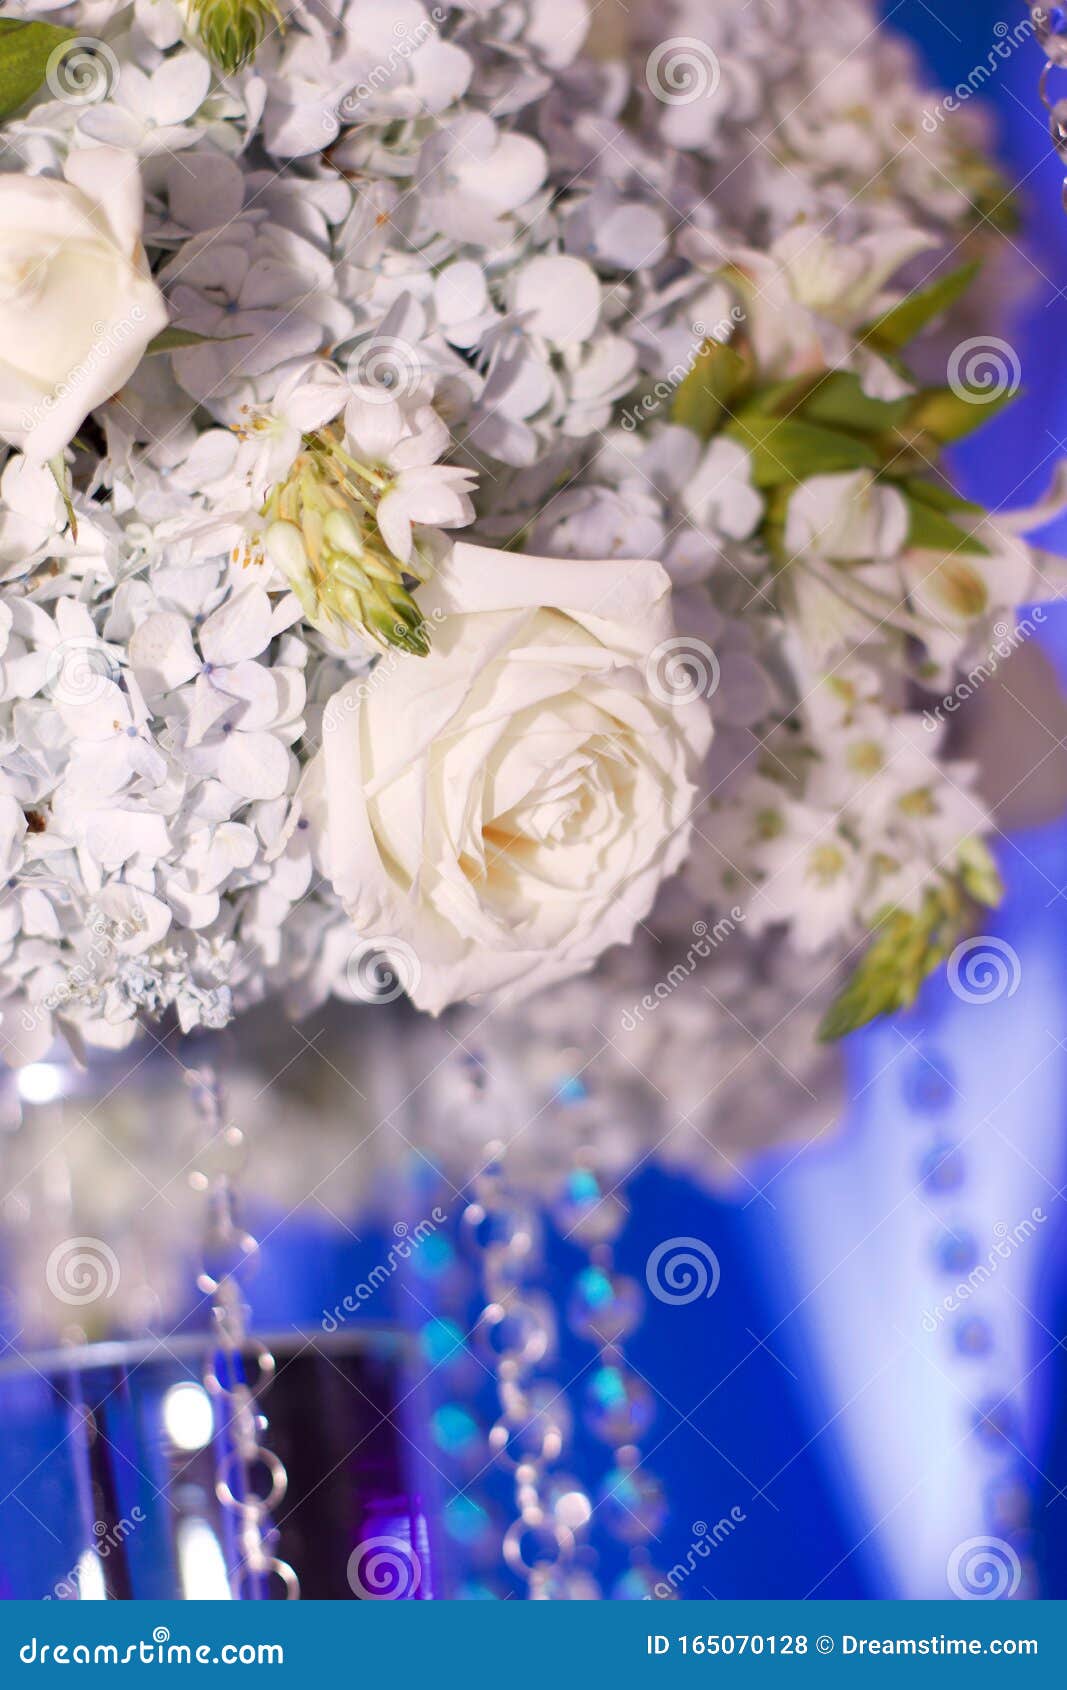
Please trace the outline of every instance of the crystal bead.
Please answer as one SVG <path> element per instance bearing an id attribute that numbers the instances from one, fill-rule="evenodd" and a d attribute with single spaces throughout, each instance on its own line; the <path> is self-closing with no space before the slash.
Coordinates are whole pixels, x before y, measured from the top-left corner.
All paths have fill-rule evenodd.
<path id="1" fill-rule="evenodd" d="M 945 1233 L 936 1244 L 935 1259 L 940 1271 L 956 1276 L 968 1273 L 973 1269 L 978 1259 L 978 1246 L 972 1235 L 961 1231 Z"/>
<path id="2" fill-rule="evenodd" d="M 481 1600 L 501 1600 L 500 1594 L 483 1580 L 473 1579 L 466 1579 L 457 1589 L 455 1593 L 455 1599 L 460 1601 Z"/>
<path id="3" fill-rule="evenodd" d="M 434 1441 L 443 1452 L 454 1458 L 462 1458 L 469 1455 L 478 1446 L 480 1439 L 478 1423 L 466 1409 L 455 1403 L 444 1403 L 437 1408 L 431 1417 L 430 1426 Z"/>
<path id="4" fill-rule="evenodd" d="M 933 1147 L 921 1161 L 920 1173 L 923 1186 L 928 1191 L 941 1194 L 958 1189 L 962 1185 L 965 1171 L 963 1156 L 958 1147 L 951 1144 L 943 1143 Z"/>
<path id="5" fill-rule="evenodd" d="M 502 1301 L 491 1304 L 483 1311 L 476 1333 L 479 1350 L 493 1364 L 507 1360 L 523 1367 L 532 1367 L 556 1349 L 556 1326 L 553 1308 L 549 1300 L 536 1294 L 523 1295 L 511 1290 Z"/>
<path id="6" fill-rule="evenodd" d="M 1060 66 L 1067 65 L 1067 8 L 1057 5 L 1036 5 L 1031 7 L 1031 17 L 1039 43 L 1052 63 Z"/>
<path id="7" fill-rule="evenodd" d="M 490 1207 L 481 1202 L 469 1205 L 464 1214 L 465 1235 L 472 1241 L 477 1250 L 495 1258 L 504 1258 L 531 1264 L 540 1259 L 542 1232 L 540 1219 L 533 1208 L 510 1199 L 498 1207 Z"/>
<path id="8" fill-rule="evenodd" d="M 488 1511 L 472 1497 L 459 1493 L 450 1499 L 442 1508 L 442 1523 L 447 1537 L 469 1549 L 484 1542 L 493 1534 L 493 1523 Z"/>
<path id="9" fill-rule="evenodd" d="M 1012 1405 L 1005 1400 L 988 1399 L 974 1411 L 973 1422 L 975 1433 L 983 1443 L 995 1447 L 1006 1441 L 1014 1442 L 1017 1437 L 1017 1419 Z"/>
<path id="10" fill-rule="evenodd" d="M 531 1590 L 531 1596 L 541 1600 L 561 1601 L 584 1600 L 593 1601 L 601 1599 L 601 1592 L 595 1579 L 587 1570 L 559 1564 L 546 1572 L 538 1579 L 536 1590 Z"/>
<path id="11" fill-rule="evenodd" d="M 953 1341 L 956 1349 L 962 1356 L 982 1356 L 989 1353 L 993 1344 L 993 1333 L 989 1322 L 978 1316 L 969 1316 L 959 1322 L 953 1330 Z"/>
<path id="12" fill-rule="evenodd" d="M 1031 1497 L 1027 1485 L 1017 1477 L 1007 1476 L 992 1483 L 986 1491 L 986 1504 L 991 1525 L 1000 1533 L 1023 1530 L 1029 1523 L 1031 1511 Z"/>
<path id="13" fill-rule="evenodd" d="M 450 1239 L 440 1231 L 426 1237 L 416 1250 L 412 1250 L 406 1265 L 406 1271 L 421 1279 L 440 1285 L 444 1284 L 457 1268 L 456 1252 Z"/>
<path id="14" fill-rule="evenodd" d="M 612 1600 L 677 1600 L 676 1594 L 662 1574 L 650 1567 L 631 1567 L 616 1583 L 611 1592 Z"/>
<path id="15" fill-rule="evenodd" d="M 525 1392 L 516 1392 L 508 1410 L 494 1426 L 490 1434 L 490 1446 L 496 1456 L 508 1465 L 515 1467 L 527 1461 L 555 1460 L 570 1436 L 571 1418 L 566 1399 L 557 1386 L 547 1382 L 537 1382 Z"/>
<path id="16" fill-rule="evenodd" d="M 641 1316 L 643 1305 L 642 1291 L 634 1280 L 613 1274 L 591 1264 L 578 1275 L 568 1306 L 568 1317 L 571 1328 L 579 1336 L 603 1345 L 616 1343 L 633 1331 Z"/>
<path id="17" fill-rule="evenodd" d="M 463 1332 L 455 1321 L 442 1317 L 434 1317 L 425 1323 L 419 1332 L 417 1341 L 420 1354 L 431 1368 L 446 1368 L 471 1361 Z"/>
<path id="18" fill-rule="evenodd" d="M 545 1489 L 545 1502 L 556 1523 L 575 1533 L 579 1532 L 589 1523 L 593 1508 L 592 1501 L 579 1480 L 571 1474 L 553 1473 Z"/>
<path id="19" fill-rule="evenodd" d="M 956 1094 L 951 1079 L 951 1072 L 946 1058 L 937 1052 L 933 1057 L 922 1055 L 909 1065 L 904 1076 L 903 1092 L 910 1109 L 916 1113 L 935 1114 L 950 1106 Z"/>
<path id="20" fill-rule="evenodd" d="M 658 1536 L 667 1516 L 667 1504 L 661 1485 L 652 1475 L 640 1469 L 617 1466 L 610 1470 L 601 1485 L 598 1500 L 598 1515 L 611 1535 L 625 1543 L 636 1544 Z"/>
<path id="21" fill-rule="evenodd" d="M 556 1565 L 564 1549 L 573 1544 L 569 1533 L 544 1522 L 518 1519 L 509 1527 L 503 1541 L 503 1552 L 506 1563 L 514 1571 L 523 1575 L 541 1569 L 549 1569 Z"/>
<path id="22" fill-rule="evenodd" d="M 614 1191 L 605 1191 L 596 1174 L 591 1169 L 574 1169 L 566 1179 L 563 1191 L 553 1208 L 556 1224 L 563 1235 L 588 1247 L 614 1240 L 622 1229 L 628 1216 L 628 1206 Z"/>
<path id="23" fill-rule="evenodd" d="M 617 1446 L 638 1441 L 647 1432 L 654 1418 L 654 1402 L 651 1392 L 644 1382 L 623 1368 L 613 1365 L 604 1365 L 595 1370 L 586 1387 L 586 1414 L 589 1431 L 603 1442 Z"/>

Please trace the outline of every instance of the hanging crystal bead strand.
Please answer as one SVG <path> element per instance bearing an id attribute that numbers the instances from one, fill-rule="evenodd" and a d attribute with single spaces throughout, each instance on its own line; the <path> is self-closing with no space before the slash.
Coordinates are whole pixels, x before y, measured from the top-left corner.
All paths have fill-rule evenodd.
<path id="1" fill-rule="evenodd" d="M 1005 1253 L 1011 1255 L 1010 1231 L 1003 1222 L 993 1227 L 993 1248 L 987 1251 L 959 1217 L 967 1170 L 963 1150 L 945 1131 L 940 1118 L 959 1096 L 946 1055 L 922 1046 L 905 1078 L 905 1098 L 916 1120 L 929 1128 L 918 1169 L 925 1208 L 940 1222 L 932 1254 L 935 1273 L 948 1291 L 924 1314 L 923 1327 L 939 1348 L 947 1340 L 960 1371 L 960 1391 L 970 1410 L 971 1429 L 986 1476 L 981 1485 L 985 1522 L 993 1536 L 972 1539 L 958 1546 L 949 1561 L 949 1588 L 957 1595 L 1037 1596 L 1028 1489 L 1021 1469 L 1017 1408 L 999 1382 L 996 1335 L 993 1323 L 980 1310 L 980 1299 L 971 1307 L 970 1291 L 984 1288 Z"/>
<path id="2" fill-rule="evenodd" d="M 211 1300 L 213 1349 L 205 1369 L 204 1387 L 217 1403 L 218 1462 L 215 1495 L 233 1522 L 237 1561 L 230 1582 L 236 1599 L 263 1599 L 270 1594 L 270 1579 L 277 1578 L 289 1600 L 300 1596 L 299 1580 L 293 1568 L 272 1552 L 277 1536 L 271 1518 L 284 1499 L 288 1482 L 284 1463 L 262 1442 L 267 1423 L 258 1402 L 276 1367 L 272 1353 L 249 1334 L 242 1282 L 258 1257 L 258 1242 L 239 1224 L 235 1183 L 247 1153 L 244 1135 L 234 1123 L 226 1121 L 219 1078 L 214 1068 L 206 1065 L 186 1072 L 198 1124 L 198 1148 L 189 1183 L 204 1194 L 206 1213 L 199 1288 Z"/>
<path id="3" fill-rule="evenodd" d="M 1041 74 L 1039 86 L 1041 99 L 1048 112 L 1051 137 L 1060 159 L 1067 163 L 1067 99 L 1052 100 L 1049 86 L 1053 70 L 1067 68 L 1067 7 L 1055 5 L 1030 6 L 1030 18 L 1037 38 L 1046 56 L 1046 64 Z M 1067 210 L 1067 178 L 1064 184 L 1064 205 Z"/>
<path id="4" fill-rule="evenodd" d="M 463 1217 L 478 1243 L 485 1302 L 478 1323 L 479 1344 L 494 1369 L 500 1413 L 488 1440 L 494 1458 L 513 1473 L 516 1516 L 503 1535 L 505 1565 L 524 1582 L 529 1600 L 570 1599 L 576 1594 L 593 1598 L 600 1593 L 591 1577 L 573 1565 L 579 1529 L 590 1508 L 569 1480 L 562 1488 L 554 1468 L 570 1436 L 570 1409 L 563 1389 L 539 1370 L 555 1349 L 555 1325 L 552 1307 L 530 1282 L 539 1262 L 540 1217 L 532 1200 L 509 1184 L 502 1161 L 502 1146 L 487 1146 L 485 1167 L 474 1183 L 474 1199 Z"/>
<path id="5" fill-rule="evenodd" d="M 658 1538 L 667 1514 L 667 1503 L 659 1480 L 642 1468 L 639 1444 L 655 1418 L 652 1390 L 626 1364 L 622 1345 L 641 1321 L 645 1299 L 637 1281 L 616 1271 L 615 1242 L 628 1217 L 628 1206 L 618 1194 L 605 1188 L 595 1169 L 595 1152 L 582 1151 L 555 1207 L 555 1218 L 563 1235 L 587 1251 L 587 1264 L 578 1272 L 568 1307 L 568 1323 L 576 1335 L 596 1346 L 600 1354 L 585 1389 L 585 1418 L 592 1435 L 612 1448 L 612 1464 L 596 1492 L 596 1514 L 607 1533 L 628 1547 L 632 1564 L 611 1592 L 619 1600 L 671 1595 L 669 1587 L 647 1561 L 647 1544 Z"/>

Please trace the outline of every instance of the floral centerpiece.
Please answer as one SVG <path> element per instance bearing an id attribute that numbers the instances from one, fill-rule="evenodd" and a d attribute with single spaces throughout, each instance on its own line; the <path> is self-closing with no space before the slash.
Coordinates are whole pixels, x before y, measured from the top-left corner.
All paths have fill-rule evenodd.
<path id="1" fill-rule="evenodd" d="M 956 495 L 943 453 L 1010 399 L 1020 379 L 1010 345 L 979 332 L 1012 210 L 970 113 L 936 124 L 910 57 L 860 0 L 797 0 L 788 30 L 764 0 L 649 7 L 628 57 L 587 49 L 583 0 L 298 0 L 40 0 L 0 19 L 0 721 L 0 837 L 7 891 L 0 913 L 0 1006 L 6 1059 L 32 1061 L 61 1033 L 77 1048 L 121 1045 L 165 1011 L 209 1028 L 275 992 L 303 1011 L 329 997 L 408 996 L 433 1014 L 458 1001 L 501 1011 L 593 967 L 626 1032 L 673 1048 L 676 1072 L 741 1026 L 762 1052 L 789 1021 L 792 1064 L 819 1061 L 815 1033 L 833 1036 L 906 1002 L 1000 893 L 975 766 L 954 756 L 944 698 L 999 637 L 1012 606 L 1052 594 L 1052 564 L 1019 536 L 1050 510 L 994 516 Z M 701 967 L 716 986 L 694 1006 L 662 982 Z M 530 1008 L 534 1021 L 577 1012 L 566 992 Z"/>

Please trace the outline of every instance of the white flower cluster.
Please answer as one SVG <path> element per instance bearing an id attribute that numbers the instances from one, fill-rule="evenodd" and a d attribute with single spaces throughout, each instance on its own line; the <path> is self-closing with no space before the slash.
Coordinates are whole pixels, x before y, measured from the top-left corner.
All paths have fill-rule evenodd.
<path id="1" fill-rule="evenodd" d="M 936 687 L 985 643 L 1002 608 L 1041 593 L 1034 556 L 1011 532 L 953 498 L 935 464 L 941 447 L 982 414 L 969 386 L 918 384 L 900 355 L 909 334 L 961 310 L 949 266 L 984 255 L 1000 188 L 975 136 L 922 129 L 923 94 L 905 50 L 876 29 L 866 0 L 797 0 L 787 30 L 770 0 L 650 7 L 630 63 L 584 55 L 584 0 L 282 0 L 39 0 L 19 15 L 74 32 L 52 50 L 40 88 L 4 121 L 0 171 L 0 437 L 11 449 L 0 475 L 0 843 L 8 892 L 0 906 L 0 1029 L 10 1061 L 32 1060 L 62 1031 L 74 1044 L 121 1046 L 147 1014 L 210 1027 L 279 988 L 300 1008 L 363 991 L 352 955 L 376 929 L 367 888 L 338 892 L 314 816 L 378 814 L 427 748 L 382 741 L 392 721 L 419 735 L 418 670 L 438 633 L 423 586 L 448 569 L 452 529 L 529 558 L 525 606 L 573 604 L 537 593 L 538 559 L 659 560 L 673 579 L 676 635 L 655 647 L 645 679 L 655 700 L 706 707 L 716 733 L 698 790 L 687 890 L 696 917 L 743 911 L 724 995 L 755 1001 L 770 926 L 800 950 L 845 955 L 888 907 L 919 913 L 933 890 L 988 882 L 972 771 L 946 758 L 913 706 L 915 684 Z M 507 761 L 484 781 L 537 780 L 537 803 L 491 795 L 549 848 L 610 812 L 615 857 L 630 786 L 561 751 L 556 785 L 523 767 L 513 734 Z M 353 727 L 367 803 L 311 803 L 307 783 L 335 698 L 358 700 L 381 679 L 389 700 Z M 425 782 L 394 811 L 386 871 L 393 874 L 413 816 L 424 831 L 403 884 L 412 897 L 434 871 L 432 811 L 464 798 L 435 787 L 432 760 Z M 487 933 L 500 937 L 518 869 L 479 863 Z M 484 733 L 498 670 L 478 660 L 462 720 Z M 603 739 L 597 681 L 567 696 L 568 725 Z M 675 867 L 679 852 L 652 843 L 641 884 Z M 447 871 L 474 877 L 458 818 Z M 677 834 L 686 787 L 680 774 L 663 812 Z M 441 897 L 435 893 L 426 951 L 441 954 Z M 504 857 L 515 843 L 496 820 L 484 833 Z M 492 570 L 481 568 L 478 609 L 491 614 Z M 400 927 L 418 964 L 420 924 Z"/>

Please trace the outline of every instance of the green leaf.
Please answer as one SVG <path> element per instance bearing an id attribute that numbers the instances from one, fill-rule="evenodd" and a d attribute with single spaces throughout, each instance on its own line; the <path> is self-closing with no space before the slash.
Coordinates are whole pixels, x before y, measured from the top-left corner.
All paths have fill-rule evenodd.
<path id="1" fill-rule="evenodd" d="M 802 481 L 816 475 L 837 473 L 862 468 L 879 469 L 881 460 L 873 445 L 863 438 L 796 418 L 779 419 L 748 411 L 728 425 L 725 432 L 748 450 L 752 459 L 754 484 L 761 489 Z"/>
<path id="2" fill-rule="evenodd" d="M 800 409 L 807 397 L 813 393 L 828 372 L 819 371 L 785 379 L 760 388 L 751 394 L 746 403 L 746 414 L 750 412 L 785 417 Z"/>
<path id="3" fill-rule="evenodd" d="M 988 556 L 990 551 L 976 536 L 968 533 L 947 515 L 910 493 L 906 495 L 910 517 L 908 546 L 951 554 L 955 553 Z"/>
<path id="4" fill-rule="evenodd" d="M 945 485 L 918 477 L 909 477 L 902 480 L 900 484 L 909 497 L 928 505 L 936 511 L 947 512 L 955 511 L 962 514 L 982 517 L 987 514 L 985 507 L 964 498 Z"/>
<path id="5" fill-rule="evenodd" d="M 892 401 L 877 400 L 864 393 L 859 376 L 849 371 L 832 371 L 824 378 L 798 409 L 804 418 L 824 426 L 862 433 L 877 434 L 897 427 L 907 416 L 913 402 L 911 395 Z"/>
<path id="6" fill-rule="evenodd" d="M 750 367 L 744 356 L 731 346 L 710 340 L 704 342 L 693 367 L 676 389 L 671 408 L 671 421 L 688 426 L 704 440 L 709 440 L 719 427 L 724 413 L 744 388 L 748 380 Z"/>
<path id="7" fill-rule="evenodd" d="M 981 267 L 979 262 L 969 262 L 912 293 L 865 329 L 862 338 L 877 350 L 884 352 L 896 352 L 908 345 L 930 323 L 945 312 L 967 291 Z"/>
<path id="8" fill-rule="evenodd" d="M 907 419 L 907 428 L 920 430 L 941 445 L 947 445 L 962 439 L 984 425 L 1008 405 L 1016 395 L 1017 389 L 989 395 L 979 387 L 962 392 L 945 387 L 924 390 L 915 401 Z"/>
<path id="9" fill-rule="evenodd" d="M 1003 899 L 1004 887 L 993 857 L 985 842 L 978 837 L 963 841 L 957 854 L 960 865 L 960 880 L 967 894 L 979 904 L 992 908 L 997 907 Z"/>
<path id="10" fill-rule="evenodd" d="M 965 928 L 969 910 L 956 882 L 947 879 L 938 888 L 928 891 L 918 912 L 891 910 L 884 912 L 874 928 L 872 942 L 853 973 L 824 1016 L 817 1035 L 821 1041 L 832 1042 L 879 1017 L 896 1012 L 914 1002 L 925 979 L 950 955 Z"/>
<path id="11" fill-rule="evenodd" d="M 218 343 L 248 338 L 247 334 L 220 336 L 210 336 L 174 327 L 168 327 L 150 341 L 145 350 L 145 355 L 168 353 L 209 343 Z"/>
<path id="12" fill-rule="evenodd" d="M 20 109 L 37 91 L 44 82 L 49 61 L 54 51 L 77 34 L 74 30 L 41 22 L 0 19 L 0 121 L 5 120 Z"/>
<path id="13" fill-rule="evenodd" d="M 61 450 L 48 460 L 48 467 L 63 501 L 72 538 L 77 542 L 78 534 L 76 514 L 72 505 L 70 480 L 64 452 Z"/>

